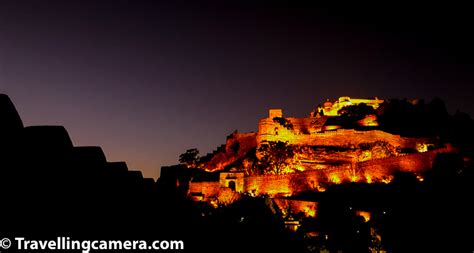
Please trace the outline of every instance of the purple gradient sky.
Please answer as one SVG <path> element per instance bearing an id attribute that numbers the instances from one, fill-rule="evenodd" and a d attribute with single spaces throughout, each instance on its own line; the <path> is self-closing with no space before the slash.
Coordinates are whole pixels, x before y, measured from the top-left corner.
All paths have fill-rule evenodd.
<path id="1" fill-rule="evenodd" d="M 425 6 L 371 6 L 374 11 L 366 6 L 290 6 L 282 4 L 268 6 L 262 3 L 218 4 L 209 1 L 191 4 L 174 1 L 0 1 L 0 92 L 8 94 L 12 98 L 26 125 L 65 125 L 75 145 L 97 145 L 103 148 L 109 161 L 125 160 L 131 169 L 141 169 L 145 176 L 158 178 L 160 166 L 177 163 L 178 155 L 188 148 L 197 147 L 205 154 L 224 142 L 226 136 L 234 130 L 255 132 L 258 119 L 266 116 L 268 107 L 282 107 L 286 115 L 303 116 L 326 99 L 347 95 L 354 97 L 407 98 L 419 97 L 429 99 L 438 96 L 445 100 L 452 113 L 457 109 L 474 114 L 472 99 L 474 41 L 469 35 L 473 21 L 467 7 Z"/>

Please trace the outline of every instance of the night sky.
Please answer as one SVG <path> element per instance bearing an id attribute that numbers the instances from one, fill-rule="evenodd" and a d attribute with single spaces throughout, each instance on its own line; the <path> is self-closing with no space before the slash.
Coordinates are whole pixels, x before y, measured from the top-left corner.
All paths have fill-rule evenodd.
<path id="1" fill-rule="evenodd" d="M 146 177 L 158 178 L 160 166 L 177 164 L 178 156 L 188 148 L 198 147 L 203 154 L 209 152 L 225 142 L 225 137 L 233 131 L 256 131 L 258 119 L 266 116 L 268 108 L 282 108 L 287 116 L 305 116 L 327 98 L 335 99 L 341 96 L 392 98 L 422 98 L 429 100 L 436 96 L 443 98 L 452 114 L 458 109 L 474 115 L 473 91 L 474 55 L 472 33 L 473 19 L 468 6 L 324 6 L 279 2 L 241 1 L 237 4 L 223 4 L 218 1 L 120 1 L 0 1 L 0 93 L 7 93 L 14 102 L 26 125 L 65 125 L 75 145 L 102 146 L 109 161 L 125 160 L 131 169 L 141 169 Z"/>

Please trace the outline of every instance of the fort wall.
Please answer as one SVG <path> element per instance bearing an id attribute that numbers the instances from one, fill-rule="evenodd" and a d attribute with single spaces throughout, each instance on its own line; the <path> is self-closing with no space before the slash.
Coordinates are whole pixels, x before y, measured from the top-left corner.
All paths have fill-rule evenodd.
<path id="1" fill-rule="evenodd" d="M 217 196 L 220 190 L 220 186 L 219 182 L 190 182 L 189 187 L 189 192 L 192 193 L 202 193 L 202 194 L 205 198 Z"/>
<path id="2" fill-rule="evenodd" d="M 425 152 L 421 153 L 408 154 L 392 157 L 371 160 L 359 163 L 358 164 L 358 170 L 366 172 L 373 172 L 373 174 L 379 173 L 388 174 L 392 174 L 396 171 L 409 172 L 417 174 L 424 172 L 432 168 L 434 160 L 437 154 L 442 153 L 456 152 L 452 146 L 447 146 L 447 147 Z"/>
<path id="3" fill-rule="evenodd" d="M 384 182 L 392 178 L 395 171 L 410 172 L 416 174 L 420 174 L 432 168 L 434 160 L 437 154 L 456 151 L 450 146 L 447 147 L 422 153 L 409 154 L 379 159 L 372 160 L 351 165 L 346 164 L 338 166 L 333 166 L 322 169 L 314 170 L 308 170 L 303 172 L 279 175 L 259 175 L 243 177 L 243 186 L 240 173 L 223 173 L 220 182 L 190 182 L 190 187 L 189 191 L 192 193 L 202 193 L 204 198 L 220 196 L 223 189 L 230 190 L 227 186 L 228 182 L 227 176 L 235 174 L 236 187 L 252 195 L 288 196 L 295 193 L 311 190 L 321 190 L 322 185 L 337 184 L 347 182 Z"/>
<path id="4" fill-rule="evenodd" d="M 257 133 L 252 132 L 250 133 L 234 133 L 228 137 L 222 151 L 217 152 L 217 151 L 212 154 L 210 160 L 203 164 L 203 168 L 207 171 L 218 171 L 222 170 L 227 166 L 231 164 L 251 150 L 257 146 L 256 140 Z"/>
<path id="5" fill-rule="evenodd" d="M 318 132 L 314 131 L 315 127 L 311 125 L 311 118 L 301 120 L 301 122 L 308 121 L 305 123 L 300 123 L 292 130 L 288 129 L 276 122 L 270 119 L 262 119 L 259 123 L 259 130 L 257 138 L 257 146 L 264 142 L 277 141 L 287 142 L 291 145 L 331 146 L 357 145 L 361 143 L 380 141 L 385 141 L 396 147 L 416 148 L 416 144 L 426 141 L 423 139 L 402 137 L 399 135 L 395 135 L 378 130 L 359 131 L 352 129 L 339 129 L 331 131 Z M 302 127 L 309 130 L 306 133 L 300 129 Z M 292 122 L 293 122 L 292 118 L 287 118 Z"/>
<path id="6" fill-rule="evenodd" d="M 310 170 L 302 172 L 280 175 L 266 175 L 250 176 L 245 178 L 244 188 L 246 192 L 257 194 L 280 195 L 289 195 L 293 193 L 305 191 L 319 188 L 319 181 L 323 180 L 327 180 L 331 181 L 331 178 L 349 178 L 353 173 L 353 168 L 349 165 L 342 165 L 340 166 L 334 166 L 323 169 L 315 170 Z M 338 180 L 332 183 L 340 183 L 340 181 Z"/>
<path id="7" fill-rule="evenodd" d="M 289 195 L 293 193 L 319 189 L 321 183 L 330 184 L 337 184 L 345 182 L 366 181 L 382 181 L 392 177 L 394 172 L 398 171 L 409 172 L 419 174 L 432 168 L 435 157 L 439 153 L 453 152 L 454 150 L 450 147 L 440 149 L 421 153 L 409 154 L 398 156 L 367 161 L 356 164 L 355 167 L 347 165 L 334 166 L 317 170 L 310 170 L 298 173 L 279 175 L 266 175 L 250 176 L 245 178 L 244 190 L 249 193 L 275 195 Z"/>
<path id="8" fill-rule="evenodd" d="M 219 176 L 219 182 L 222 187 L 228 187 L 232 188 L 237 192 L 242 192 L 244 188 L 244 173 L 242 172 L 221 172 Z"/>
<path id="9" fill-rule="evenodd" d="M 245 179 L 244 190 L 249 193 L 256 195 L 264 194 L 275 195 L 277 194 L 288 195 L 292 193 L 289 182 L 291 177 L 287 175 L 266 175 L 262 176 L 250 176 Z"/>

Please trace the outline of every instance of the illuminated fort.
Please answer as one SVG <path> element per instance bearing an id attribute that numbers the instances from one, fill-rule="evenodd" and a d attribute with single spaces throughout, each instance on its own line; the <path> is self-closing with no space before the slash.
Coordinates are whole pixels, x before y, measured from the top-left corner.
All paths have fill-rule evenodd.
<path id="1" fill-rule="evenodd" d="M 355 106 L 362 105 L 375 112 L 385 101 L 378 99 L 353 99 L 349 97 L 342 97 L 334 102 L 327 101 L 315 109 L 305 118 L 286 117 L 281 109 L 270 109 L 268 117 L 260 120 L 258 126 L 258 132 L 242 133 L 235 132 L 228 136 L 225 144 L 212 153 L 202 157 L 197 166 L 200 170 L 217 175 L 214 180 L 202 180 L 190 178 L 188 196 L 197 201 L 205 201 L 215 205 L 231 203 L 244 194 L 255 196 L 264 195 L 276 198 L 309 191 L 324 191 L 329 185 L 353 182 L 376 183 L 389 183 L 396 171 L 413 173 L 422 181 L 423 172 L 431 169 L 436 153 L 453 152 L 451 145 L 439 145 L 433 139 L 408 137 L 392 134 L 378 129 L 377 113 L 364 114 L 362 118 L 357 118 L 350 129 L 340 122 L 345 110 Z"/>

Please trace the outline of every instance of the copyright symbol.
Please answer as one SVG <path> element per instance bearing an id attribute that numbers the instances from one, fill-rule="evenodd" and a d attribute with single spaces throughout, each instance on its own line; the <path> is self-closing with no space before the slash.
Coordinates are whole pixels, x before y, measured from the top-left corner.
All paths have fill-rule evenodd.
<path id="1" fill-rule="evenodd" d="M 0 240 L 0 248 L 6 249 L 10 248 L 11 244 L 11 242 L 8 238 L 4 238 Z"/>

